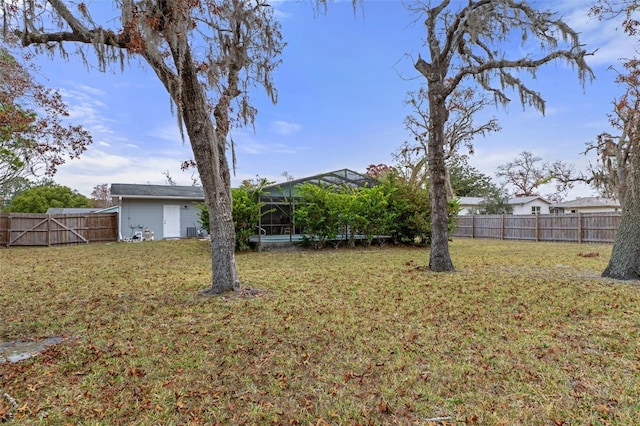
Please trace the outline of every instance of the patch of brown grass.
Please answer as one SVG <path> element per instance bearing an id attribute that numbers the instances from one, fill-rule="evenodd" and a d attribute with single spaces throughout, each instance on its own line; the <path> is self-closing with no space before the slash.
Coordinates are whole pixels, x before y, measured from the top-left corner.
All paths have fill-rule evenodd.
<path id="1" fill-rule="evenodd" d="M 428 251 L 405 248 L 240 254 L 237 259 L 244 287 L 266 291 L 257 297 L 200 297 L 197 292 L 210 280 L 209 247 L 200 241 L 172 241 L 51 248 L 0 250 L 1 340 L 28 339 L 62 334 L 70 338 L 29 361 L 0 365 L 0 394 L 7 393 L 19 403 L 12 409 L 13 418 L 26 422 L 112 424 L 425 424 L 429 418 L 450 418 L 450 424 L 640 424 L 639 290 L 635 285 L 599 279 L 610 253 L 610 246 L 513 242 L 459 239 L 449 246 L 458 272 L 437 274 L 415 268 L 427 262 Z M 601 253 L 596 257 L 579 256 L 586 251 Z"/>

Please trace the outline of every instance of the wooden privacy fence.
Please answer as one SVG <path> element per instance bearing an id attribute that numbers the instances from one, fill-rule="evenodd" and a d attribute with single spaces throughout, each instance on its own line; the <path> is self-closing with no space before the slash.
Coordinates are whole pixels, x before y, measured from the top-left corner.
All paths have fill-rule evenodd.
<path id="1" fill-rule="evenodd" d="M 43 246 L 62 245 L 98 242 L 117 241 L 118 235 L 117 213 L 59 214 L 52 215 L 40 214 L 9 213 L 0 215 L 0 246 Z"/>
<path id="2" fill-rule="evenodd" d="M 563 242 L 592 243 L 613 243 L 621 216 L 619 212 L 609 213 L 588 213 L 537 215 L 468 215 L 458 216 L 452 237 L 488 238 L 510 240 L 548 241 Z"/>

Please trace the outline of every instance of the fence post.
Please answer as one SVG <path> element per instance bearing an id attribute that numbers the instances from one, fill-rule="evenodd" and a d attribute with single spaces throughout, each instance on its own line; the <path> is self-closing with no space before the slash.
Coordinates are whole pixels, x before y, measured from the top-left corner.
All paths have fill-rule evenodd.
<path id="1" fill-rule="evenodd" d="M 474 238 L 475 238 L 475 214 L 474 214 L 470 216 L 472 216 L 471 225 L 471 237 Z"/>
<path id="2" fill-rule="evenodd" d="M 582 243 L 582 217 L 581 212 L 578 212 L 578 243 Z"/>
<path id="3" fill-rule="evenodd" d="M 46 242 L 47 240 L 47 246 L 50 247 L 51 245 L 51 215 L 47 215 L 47 219 L 46 224 L 47 224 L 46 229 L 47 237 Z"/>
<path id="4" fill-rule="evenodd" d="M 500 239 L 503 240 L 504 240 L 504 216 L 505 218 L 504 212 L 501 216 L 501 228 Z"/>
<path id="5" fill-rule="evenodd" d="M 537 243 L 539 240 L 539 214 L 535 214 L 536 221 L 535 222 L 535 239 Z"/>
<path id="6" fill-rule="evenodd" d="M 7 238 L 6 247 L 10 247 L 12 242 L 11 238 L 12 222 L 12 218 L 11 214 L 9 214 L 7 220 Z"/>

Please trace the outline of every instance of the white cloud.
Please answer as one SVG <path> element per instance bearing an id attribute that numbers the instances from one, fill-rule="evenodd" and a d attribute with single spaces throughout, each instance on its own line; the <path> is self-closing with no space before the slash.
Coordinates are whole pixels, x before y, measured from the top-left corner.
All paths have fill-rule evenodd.
<path id="1" fill-rule="evenodd" d="M 110 183 L 166 184 L 166 178 L 162 173 L 167 170 L 178 185 L 191 185 L 193 171 L 184 172 L 180 170 L 181 156 L 187 158 L 185 153 L 178 153 L 168 156 L 164 156 L 151 153 L 147 156 L 135 155 L 130 156 L 113 154 L 100 150 L 94 150 L 90 148 L 81 158 L 69 161 L 60 167 L 55 177 L 56 182 L 77 190 L 81 193 L 88 196 L 97 184 Z"/>
<path id="2" fill-rule="evenodd" d="M 571 1 L 565 2 L 564 5 L 568 12 L 564 19 L 573 29 L 580 33 L 581 40 L 585 45 L 586 52 L 594 52 L 593 56 L 588 57 L 587 61 L 590 66 L 605 65 L 610 65 L 618 63 L 621 58 L 629 58 L 635 55 L 637 50 L 637 46 L 636 39 L 625 34 L 621 26 L 622 18 L 620 17 L 602 20 L 589 16 L 590 3 L 581 1 Z"/>
<path id="3" fill-rule="evenodd" d="M 121 167 L 131 166 L 133 161 L 132 159 L 124 156 L 110 154 L 100 150 L 90 150 L 82 156 L 80 160 L 74 161 L 68 164 L 74 164 L 76 169 L 90 171 L 96 173 L 104 173 L 104 172 L 116 170 Z"/>
<path id="4" fill-rule="evenodd" d="M 105 140 L 113 141 L 116 137 L 116 134 L 112 127 L 116 121 L 109 117 L 108 106 L 99 98 L 105 96 L 104 91 L 85 85 L 80 85 L 78 89 L 59 89 L 64 101 L 67 103 L 69 115 L 67 121 L 74 124 L 80 124 L 89 131 L 95 140 L 102 140 L 98 144 L 104 147 Z"/>
<path id="5" fill-rule="evenodd" d="M 106 94 L 103 90 L 83 84 L 78 86 L 77 87 L 77 91 L 81 93 L 88 94 L 95 98 L 96 97 L 104 97 Z"/>
<path id="6" fill-rule="evenodd" d="M 287 136 L 296 133 L 301 130 L 301 126 L 299 124 L 280 120 L 278 120 L 271 123 L 271 131 L 277 134 Z"/>

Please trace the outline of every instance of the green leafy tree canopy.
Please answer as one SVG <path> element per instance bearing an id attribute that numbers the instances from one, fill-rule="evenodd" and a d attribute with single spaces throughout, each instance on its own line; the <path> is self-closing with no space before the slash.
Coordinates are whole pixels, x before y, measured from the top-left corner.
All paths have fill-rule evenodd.
<path id="1" fill-rule="evenodd" d="M 68 187 L 54 184 L 34 187 L 26 190 L 12 199 L 7 211 L 11 212 L 32 213 L 44 213 L 50 208 L 87 208 L 91 207 L 91 202 L 87 197 Z"/>

